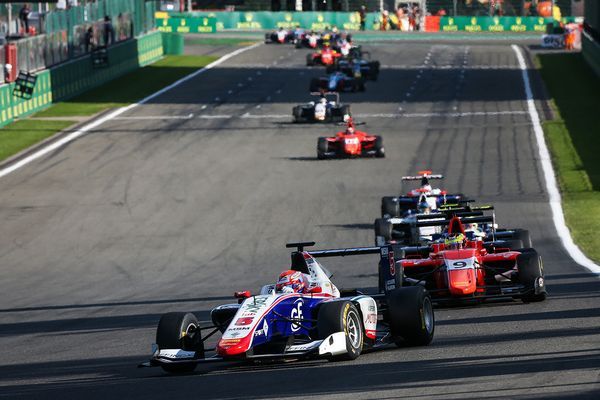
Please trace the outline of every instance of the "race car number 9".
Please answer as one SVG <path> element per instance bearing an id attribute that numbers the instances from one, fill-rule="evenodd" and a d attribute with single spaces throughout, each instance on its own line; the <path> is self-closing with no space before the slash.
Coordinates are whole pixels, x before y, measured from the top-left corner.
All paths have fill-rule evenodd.
<path id="1" fill-rule="evenodd" d="M 467 263 L 463 261 L 454 261 L 452 265 L 457 268 L 463 268 L 467 266 Z"/>

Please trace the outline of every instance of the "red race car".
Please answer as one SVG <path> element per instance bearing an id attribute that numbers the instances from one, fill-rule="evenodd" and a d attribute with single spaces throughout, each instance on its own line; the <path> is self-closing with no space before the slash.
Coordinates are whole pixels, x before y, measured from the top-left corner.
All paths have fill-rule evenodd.
<path id="1" fill-rule="evenodd" d="M 322 137 L 318 138 L 317 153 L 319 159 L 347 157 L 372 156 L 381 158 L 385 156 L 385 151 L 383 145 L 383 140 L 381 136 L 369 134 L 355 129 L 355 125 L 352 118 L 348 118 L 346 130 L 338 132 L 334 137 Z"/>
<path id="2" fill-rule="evenodd" d="M 323 49 L 311 54 L 307 55 L 306 65 L 311 66 L 318 65 L 331 66 L 335 65 L 338 58 L 342 57 L 342 54 L 332 49 L 328 45 L 324 45 Z"/>
<path id="3" fill-rule="evenodd" d="M 448 225 L 447 231 L 436 241 L 429 246 L 419 247 L 404 247 L 404 259 L 399 261 L 403 269 L 405 285 L 422 285 L 427 289 L 435 303 L 471 300 L 480 301 L 491 298 L 506 297 L 519 298 L 524 302 L 544 301 L 546 297 L 542 259 L 534 248 L 511 250 L 504 241 L 496 241 L 486 242 L 468 237 L 462 224 L 490 222 L 492 217 L 454 217 L 448 220 L 419 222 L 420 226 Z"/>

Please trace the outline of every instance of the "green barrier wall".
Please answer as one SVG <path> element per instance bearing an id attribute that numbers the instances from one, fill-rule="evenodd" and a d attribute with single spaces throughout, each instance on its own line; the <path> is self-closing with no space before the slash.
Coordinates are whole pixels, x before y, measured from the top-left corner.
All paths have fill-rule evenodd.
<path id="1" fill-rule="evenodd" d="M 156 12 L 157 28 L 165 32 L 194 33 L 214 32 L 212 26 L 213 22 L 217 30 L 233 29 L 240 30 L 247 30 L 289 28 L 299 25 L 304 28 L 320 31 L 328 27 L 336 26 L 343 30 L 360 30 L 360 20 L 358 12 L 221 12 L 203 13 L 199 12 L 183 13 L 172 13 Z M 520 32 L 535 31 L 541 33 L 545 32 L 547 23 L 553 22 L 553 18 L 525 17 L 441 17 L 440 30 L 446 32 L 460 31 L 473 32 Z M 378 29 L 381 17 L 380 13 L 368 13 L 365 25 L 366 30 Z M 565 17 L 562 21 L 566 23 L 574 21 L 574 17 Z"/>
<path id="2" fill-rule="evenodd" d="M 442 17 L 440 21 L 440 31 L 445 32 L 463 31 L 470 32 L 521 32 L 532 31 L 545 33 L 547 24 L 555 21 L 551 18 L 533 17 Z M 575 17 L 564 17 L 561 22 L 567 23 L 574 21 Z"/>
<path id="3" fill-rule="evenodd" d="M 161 58 L 163 54 L 161 32 L 154 32 L 136 39 L 121 43 L 109 48 L 109 67 L 100 69 L 93 69 L 90 57 L 88 56 L 64 63 L 50 69 L 39 72 L 32 100 L 23 100 L 12 95 L 14 84 L 0 86 L 0 126 L 10 123 L 17 117 L 22 117 L 38 111 L 48 106 L 54 101 L 66 99 L 103 84 L 138 68 L 151 63 Z"/>
<path id="4" fill-rule="evenodd" d="M 205 24 L 211 24 L 213 20 L 217 30 L 232 29 L 246 29 L 250 30 L 263 29 L 292 28 L 298 25 L 308 29 L 321 30 L 334 25 L 343 30 L 358 30 L 360 26 L 359 14 L 348 12 L 217 12 L 207 13 L 194 12 L 190 13 L 156 13 L 157 27 L 162 30 L 172 27 L 170 31 L 185 33 L 196 33 L 195 27 Z M 367 15 L 366 28 L 372 28 L 380 13 L 372 13 Z M 185 27 L 191 27 L 187 31 Z"/>
<path id="5" fill-rule="evenodd" d="M 156 18 L 156 26 L 159 31 L 166 33 L 215 33 L 217 30 L 217 19 L 214 17 L 202 16 L 188 17 L 184 15 L 173 15 L 166 18 Z M 160 15 L 165 13 L 159 13 Z"/>

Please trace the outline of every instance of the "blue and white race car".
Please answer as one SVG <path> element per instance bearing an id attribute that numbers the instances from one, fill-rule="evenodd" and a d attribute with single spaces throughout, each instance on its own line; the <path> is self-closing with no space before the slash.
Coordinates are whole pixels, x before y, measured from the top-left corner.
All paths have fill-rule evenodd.
<path id="1" fill-rule="evenodd" d="M 360 70 L 357 76 L 354 77 L 348 76 L 342 72 L 337 71 L 325 76 L 312 79 L 310 83 L 310 92 L 328 91 L 329 92 L 348 92 L 365 91 L 365 81 L 360 75 Z"/>
<path id="2" fill-rule="evenodd" d="M 193 371 L 199 363 L 233 361 L 248 362 L 262 360 L 322 358 L 332 360 L 355 360 L 363 351 L 391 344 L 420 346 L 429 344 L 433 338 L 435 322 L 430 296 L 422 286 L 401 287 L 402 273 L 396 261 L 403 257 L 403 251 L 392 246 L 311 251 L 305 251 L 304 246 L 312 246 L 315 242 L 287 244 L 298 249 L 291 254 L 291 269 L 292 274 L 300 273 L 308 283 L 304 292 L 278 290 L 279 283 L 264 286 L 258 295 L 251 296 L 249 292 L 237 292 L 238 304 L 225 304 L 211 310 L 212 326 L 201 326 L 193 313 L 176 312 L 163 315 L 159 322 L 151 360 L 139 366 L 159 366 L 169 373 L 184 373 Z M 317 257 L 349 256 L 360 254 L 379 254 L 379 286 L 381 293 L 366 295 L 356 290 L 340 291 L 330 280 L 331 274 L 317 261 Z M 213 350 L 205 347 L 205 340 L 220 331 L 221 337 Z M 208 334 L 201 333 L 210 330 Z"/>

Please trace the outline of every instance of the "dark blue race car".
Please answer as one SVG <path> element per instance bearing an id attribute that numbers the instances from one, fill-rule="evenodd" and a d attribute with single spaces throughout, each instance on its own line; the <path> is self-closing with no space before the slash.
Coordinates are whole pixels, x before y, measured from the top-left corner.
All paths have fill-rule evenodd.
<path id="1" fill-rule="evenodd" d="M 238 304 L 227 304 L 214 308 L 211 312 L 212 326 L 201 326 L 193 313 L 174 312 L 163 315 L 159 322 L 151 360 L 140 366 L 160 366 L 170 373 L 183 373 L 193 371 L 199 363 L 233 361 L 249 362 L 259 360 L 324 358 L 331 360 L 349 360 L 357 358 L 363 351 L 378 348 L 392 343 L 419 346 L 429 344 L 433 338 L 435 321 L 430 296 L 422 286 L 401 288 L 402 272 L 397 263 L 403 256 L 402 250 L 392 246 L 311 251 L 305 251 L 303 247 L 315 244 L 311 242 L 287 245 L 298 249 L 292 253 L 291 270 L 301 272 L 309 284 L 303 293 L 278 291 L 275 284 L 264 286 L 258 295 L 251 296 L 249 292 L 237 292 Z M 331 274 L 317 261 L 317 257 L 347 256 L 360 254 L 379 254 L 379 287 L 382 292 L 368 295 L 355 290 L 339 291 L 330 279 Z M 217 333 L 222 334 L 214 349 L 205 347 L 206 339 Z"/>

